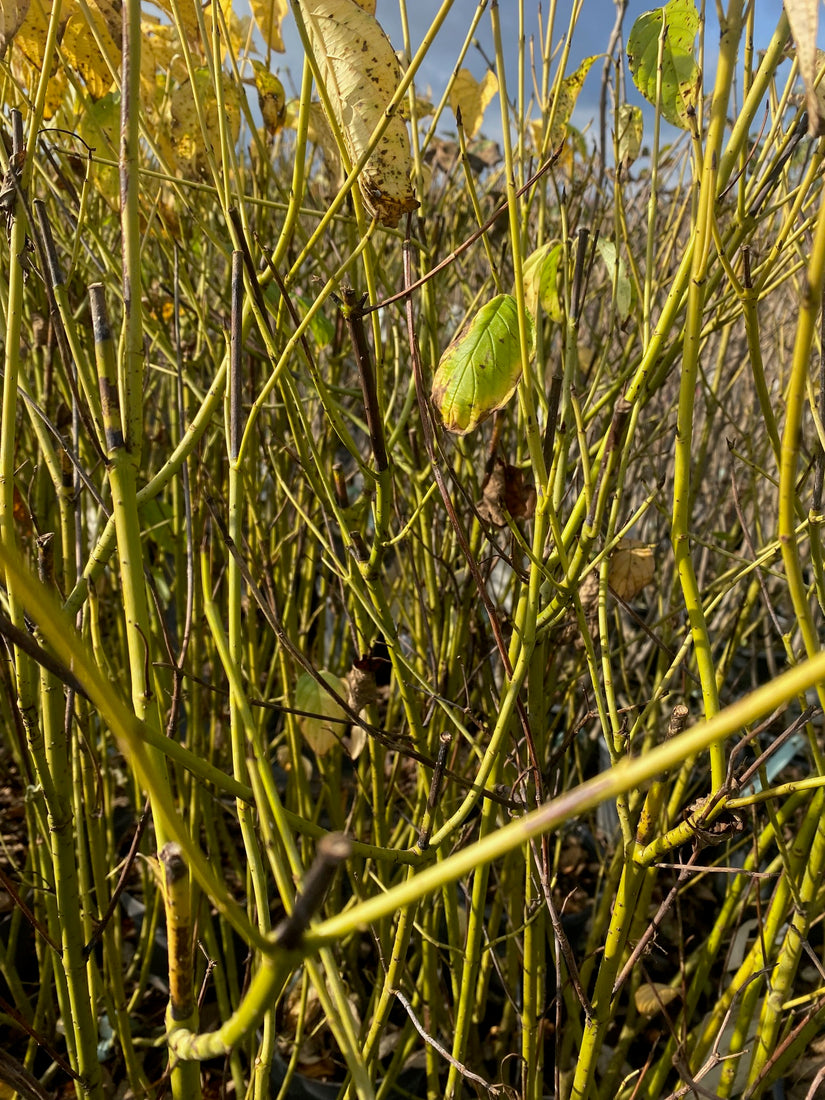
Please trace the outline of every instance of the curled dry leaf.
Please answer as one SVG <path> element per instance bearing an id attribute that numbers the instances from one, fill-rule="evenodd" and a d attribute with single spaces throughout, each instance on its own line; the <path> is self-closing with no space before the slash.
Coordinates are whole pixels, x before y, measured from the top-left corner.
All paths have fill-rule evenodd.
<path id="1" fill-rule="evenodd" d="M 559 91 L 557 105 L 550 137 L 550 148 L 554 149 L 562 143 L 567 135 L 570 121 L 583 85 L 591 67 L 597 59 L 597 54 L 586 58 L 582 61 L 576 71 L 564 80 Z"/>
<path id="2" fill-rule="evenodd" d="M 480 517 L 500 527 L 507 525 L 507 514 L 514 518 L 530 519 L 535 512 L 536 494 L 534 486 L 525 478 L 524 471 L 518 467 L 507 464 L 500 458 L 496 456 L 492 470 L 486 476 L 482 486 L 482 497 L 477 506 Z"/>
<path id="3" fill-rule="evenodd" d="M 621 600 L 631 600 L 648 584 L 653 580 L 655 572 L 655 563 L 652 547 L 641 541 L 633 539 L 622 539 L 611 557 L 608 576 L 610 587 Z"/>
<path id="4" fill-rule="evenodd" d="M 353 0 L 303 0 L 301 6 L 313 49 L 338 127 L 342 133 L 349 158 L 354 164 L 362 157 L 376 128 L 384 118 L 386 109 L 400 82 L 400 67 L 392 46 L 376 18 Z M 410 180 L 412 162 L 408 132 L 400 113 L 392 115 L 358 180 L 367 212 L 386 226 L 396 227 L 404 214 L 417 208 Z"/>
<path id="5" fill-rule="evenodd" d="M 30 6 L 30 0 L 5 0 L 0 9 L 0 58 L 4 55 L 8 45 L 17 33 L 25 20 Z"/>
<path id="6" fill-rule="evenodd" d="M 345 678 L 348 692 L 348 703 L 353 710 L 360 713 L 364 708 L 376 702 L 378 697 L 376 678 L 376 671 L 379 661 L 368 654 L 354 661 L 352 667 Z"/>

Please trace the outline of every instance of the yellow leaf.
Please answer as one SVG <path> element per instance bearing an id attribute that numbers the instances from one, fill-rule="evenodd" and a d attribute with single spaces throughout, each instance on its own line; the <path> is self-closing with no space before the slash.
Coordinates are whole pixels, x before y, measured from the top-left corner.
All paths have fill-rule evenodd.
<path id="1" fill-rule="evenodd" d="M 679 991 L 663 983 L 656 983 L 642 983 L 637 989 L 634 996 L 635 1006 L 640 1015 L 650 1018 L 680 996 Z"/>
<path id="2" fill-rule="evenodd" d="M 632 599 L 648 584 L 652 581 L 655 573 L 655 564 L 652 547 L 638 540 L 632 539 L 622 539 L 611 556 L 608 574 L 609 585 L 619 598 L 626 601 Z"/>
<path id="3" fill-rule="evenodd" d="M 84 82 L 92 99 L 99 99 L 110 91 L 114 80 L 113 71 L 117 73 L 120 63 L 120 18 L 108 0 L 87 0 L 87 14 L 79 10 L 70 17 L 64 29 L 61 44 L 63 54 L 70 66 L 76 70 Z"/>
<path id="4" fill-rule="evenodd" d="M 282 21 L 288 10 L 288 0 L 250 0 L 250 7 L 254 18 L 265 41 L 269 47 L 277 52 L 284 52 L 285 48 L 280 29 Z"/>
<path id="5" fill-rule="evenodd" d="M 221 40 L 225 42 L 224 22 L 228 33 L 229 47 L 233 56 L 237 58 L 244 47 L 249 37 L 250 21 L 249 17 L 240 18 L 236 14 L 233 7 L 232 0 L 221 0 L 220 7 L 223 17 L 223 21 L 218 15 L 219 25 L 219 33 Z M 213 35 L 213 19 L 215 15 L 215 4 L 207 4 L 204 8 L 204 18 L 210 43 Z"/>
<path id="6" fill-rule="evenodd" d="M 342 132 L 349 158 L 354 164 L 363 156 L 373 132 L 385 116 L 385 111 L 400 81 L 400 68 L 391 44 L 376 19 L 353 0 L 305 0 L 301 5 L 314 53 L 337 125 Z M 359 184 L 367 212 L 386 226 L 397 226 L 403 214 L 417 208 L 410 181 L 412 164 L 409 136 L 403 120 L 397 112 L 391 118 L 359 177 Z"/>
<path id="7" fill-rule="evenodd" d="M 312 101 L 309 106 L 309 113 L 307 129 L 308 140 L 319 147 L 322 153 L 328 184 L 332 189 L 337 190 L 343 181 L 344 177 L 339 151 L 321 104 L 317 101 Z M 297 111 L 293 123 L 293 129 L 297 122 Z M 287 118 L 291 114 L 287 105 Z M 297 105 L 297 100 L 291 102 Z"/>
<path id="8" fill-rule="evenodd" d="M 563 258 L 563 249 L 560 241 L 549 241 L 529 255 L 524 261 L 522 274 L 525 303 L 534 320 L 538 317 L 538 304 L 554 321 L 561 323 L 564 319 L 563 305 L 559 291 L 560 276 L 559 265 Z"/>
<path id="9" fill-rule="evenodd" d="M 188 80 L 173 88 L 170 99 L 170 135 L 178 170 L 186 176 L 205 176 L 208 171 L 208 161 L 205 151 L 205 142 L 215 151 L 216 158 L 220 161 L 220 118 L 218 102 L 209 71 L 198 68 L 195 72 L 195 91 Z M 237 87 L 229 75 L 223 72 L 224 119 L 230 142 L 236 142 L 240 131 L 240 105 Z M 196 95 L 204 123 L 205 134 L 201 129 L 195 102 Z"/>
<path id="10" fill-rule="evenodd" d="M 181 28 L 191 46 L 199 44 L 200 34 L 195 4 L 197 0 L 178 0 L 175 5 Z M 174 18 L 172 0 L 156 0 L 156 5 L 171 18 Z"/>
<path id="11" fill-rule="evenodd" d="M 481 82 L 477 82 L 469 70 L 462 68 L 458 73 L 450 93 L 451 106 L 456 115 L 460 112 L 462 125 L 468 138 L 473 138 L 480 128 L 485 110 L 498 91 L 498 79 L 492 71 L 488 71 Z"/>
<path id="12" fill-rule="evenodd" d="M 255 83 L 258 95 L 258 101 L 266 130 L 269 135 L 273 135 L 283 128 L 286 112 L 286 106 L 284 89 L 281 81 L 260 62 L 253 60 L 252 64 L 255 76 Z"/>
<path id="13" fill-rule="evenodd" d="M 564 139 L 567 133 L 567 128 L 581 90 L 590 68 L 599 55 L 593 55 L 583 60 L 577 70 L 563 81 L 559 90 L 556 110 L 550 140 L 550 147 L 555 149 Z"/>
<path id="14" fill-rule="evenodd" d="M 43 55 L 48 27 L 49 11 L 46 5 L 39 2 L 27 4 L 22 21 L 17 26 L 13 41 L 15 46 L 28 60 L 37 72 L 42 69 Z M 66 19 L 75 9 L 75 3 L 71 0 L 61 8 L 61 23 L 65 23 Z"/>

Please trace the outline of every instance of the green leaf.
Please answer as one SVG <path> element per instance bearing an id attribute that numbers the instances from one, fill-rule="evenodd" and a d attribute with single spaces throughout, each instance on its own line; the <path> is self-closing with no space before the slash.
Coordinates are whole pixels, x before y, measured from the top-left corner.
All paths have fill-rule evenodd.
<path id="1" fill-rule="evenodd" d="M 298 679 L 295 689 L 295 705 L 298 710 L 308 712 L 308 715 L 298 716 L 298 722 L 305 740 L 311 749 L 319 756 L 325 755 L 338 744 L 345 730 L 346 713 L 330 694 L 324 690 L 314 677 L 308 673 L 303 673 Z M 327 671 L 321 671 L 319 676 L 340 696 L 346 700 L 348 694 L 347 687 L 339 677 Z"/>
<path id="2" fill-rule="evenodd" d="M 100 194 L 113 209 L 118 209 L 120 184 L 118 169 L 98 162 L 100 158 L 117 161 L 119 152 L 120 116 L 120 92 L 110 92 L 95 102 L 90 102 L 82 112 L 77 131 L 82 140 L 95 151 L 97 157 L 93 163 L 92 177 Z"/>
<path id="3" fill-rule="evenodd" d="M 660 39 L 664 32 L 661 80 L 661 113 L 668 122 L 682 129 L 689 129 L 689 118 L 696 105 L 701 76 L 694 54 L 694 44 L 699 24 L 699 17 L 693 0 L 672 0 L 666 6 L 643 14 L 636 20 L 629 36 L 627 50 L 629 65 L 635 83 L 642 95 L 655 105 Z"/>
<path id="4" fill-rule="evenodd" d="M 442 355 L 433 381 L 432 399 L 447 430 L 462 435 L 471 431 L 494 412 L 506 405 L 514 393 L 522 374 L 523 366 L 520 349 L 517 304 L 513 295 L 499 295 L 483 306 L 453 340 Z M 528 315 L 530 352 L 531 357 L 534 349 L 534 331 Z"/>
<path id="5" fill-rule="evenodd" d="M 335 335 L 335 325 L 324 312 L 317 312 L 310 321 L 309 330 L 314 338 L 319 349 L 324 349 L 332 343 Z M 273 310 L 277 310 L 281 297 L 280 291 L 275 283 L 270 283 L 265 292 L 265 297 L 268 303 L 272 306 Z M 307 313 L 313 304 L 312 300 L 296 293 L 292 298 L 293 305 L 300 308 L 303 313 Z"/>
<path id="6" fill-rule="evenodd" d="M 633 289 L 623 260 L 618 256 L 615 244 L 606 238 L 599 238 L 597 246 L 614 286 L 617 311 L 622 320 L 626 319 L 632 309 L 633 301 Z"/>
<path id="7" fill-rule="evenodd" d="M 562 257 L 562 246 L 560 242 L 549 242 L 529 255 L 523 265 L 524 294 L 527 307 L 535 321 L 537 317 L 539 304 L 552 320 L 559 324 L 563 321 L 564 315 L 559 289 L 559 263 Z"/>

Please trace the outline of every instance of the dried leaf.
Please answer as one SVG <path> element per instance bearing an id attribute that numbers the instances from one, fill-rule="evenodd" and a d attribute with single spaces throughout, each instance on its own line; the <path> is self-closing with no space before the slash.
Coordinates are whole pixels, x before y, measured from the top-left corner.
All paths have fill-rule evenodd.
<path id="1" fill-rule="evenodd" d="M 457 75 L 450 92 L 450 104 L 456 115 L 460 110 L 462 126 L 468 139 L 474 137 L 480 128 L 485 110 L 498 91 L 498 81 L 494 72 L 488 71 L 479 83 L 468 69 L 462 68 Z"/>
<path id="2" fill-rule="evenodd" d="M 348 703 L 354 711 L 359 712 L 377 701 L 376 671 L 380 663 L 379 659 L 373 657 L 368 654 L 354 661 L 351 669 L 345 678 L 348 694 Z"/>
<path id="3" fill-rule="evenodd" d="M 381 121 L 400 81 L 400 67 L 391 44 L 376 19 L 353 0 L 304 0 L 302 8 L 315 55 L 337 124 L 342 132 L 349 158 L 354 164 L 361 158 L 374 131 Z M 386 226 L 396 227 L 403 214 L 418 208 L 410 180 L 412 162 L 408 132 L 403 120 L 397 112 L 391 118 L 360 176 L 359 185 L 367 211 Z"/>
<path id="4" fill-rule="evenodd" d="M 4 0 L 0 6 L 0 57 L 4 56 L 8 45 L 12 40 L 26 19 L 30 4 L 30 0 Z"/>
<path id="5" fill-rule="evenodd" d="M 639 540 L 631 539 L 622 539 L 611 556 L 608 574 L 609 584 L 618 597 L 626 601 L 631 600 L 648 584 L 652 581 L 655 573 L 655 563 L 652 547 Z"/>
<path id="6" fill-rule="evenodd" d="M 500 458 L 496 456 L 492 469 L 485 479 L 482 488 L 482 497 L 477 506 L 479 514 L 482 518 L 500 527 L 506 526 L 508 513 L 510 517 L 529 519 L 534 514 L 537 496 L 534 486 L 525 477 L 524 472 L 521 468 L 507 464 Z"/>

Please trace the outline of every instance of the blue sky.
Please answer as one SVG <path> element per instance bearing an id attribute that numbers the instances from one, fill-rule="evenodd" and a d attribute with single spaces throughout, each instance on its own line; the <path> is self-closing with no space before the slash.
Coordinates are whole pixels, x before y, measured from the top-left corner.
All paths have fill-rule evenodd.
<path id="1" fill-rule="evenodd" d="M 475 0 L 455 0 L 453 7 L 416 81 L 419 94 L 426 94 L 429 85 L 433 99 L 439 97 L 452 70 L 476 8 Z M 606 50 L 615 17 L 615 6 L 612 0 L 584 0 L 581 15 L 573 34 L 568 71 L 572 72 L 583 58 Z M 515 91 L 518 25 L 516 0 L 499 0 L 505 54 L 513 61 L 507 68 L 511 99 Z M 280 72 L 289 93 L 296 91 L 284 74 L 288 68 L 295 86 L 299 80 L 302 54 L 294 22 L 289 15 L 282 26 L 287 53 L 272 60 Z M 441 0 L 407 0 L 406 4 L 414 48 L 419 43 L 441 5 Z M 583 89 L 574 121 L 581 129 L 590 119 L 597 120 L 601 65 L 596 62 Z M 756 49 L 764 48 L 776 26 L 783 0 L 752 0 L 756 5 Z M 403 40 L 397 0 L 377 0 L 377 16 L 397 51 L 403 47 Z M 709 1 L 706 37 L 705 88 L 711 87 L 718 32 L 714 3 Z M 549 4 L 538 0 L 524 0 L 527 38 L 533 36 L 538 53 L 539 11 L 546 13 Z M 649 0 L 629 0 L 623 27 L 624 43 L 636 18 L 656 5 Z M 570 0 L 558 0 L 553 44 L 561 43 L 567 31 L 571 5 Z M 489 4 L 479 28 L 478 39 L 486 55 L 493 57 Z M 488 109 L 483 130 L 493 137 L 501 133 L 496 103 Z M 471 47 L 465 63 L 479 78 L 485 72 L 485 62 L 480 52 Z M 643 104 L 641 97 L 629 85 L 628 101 Z"/>

